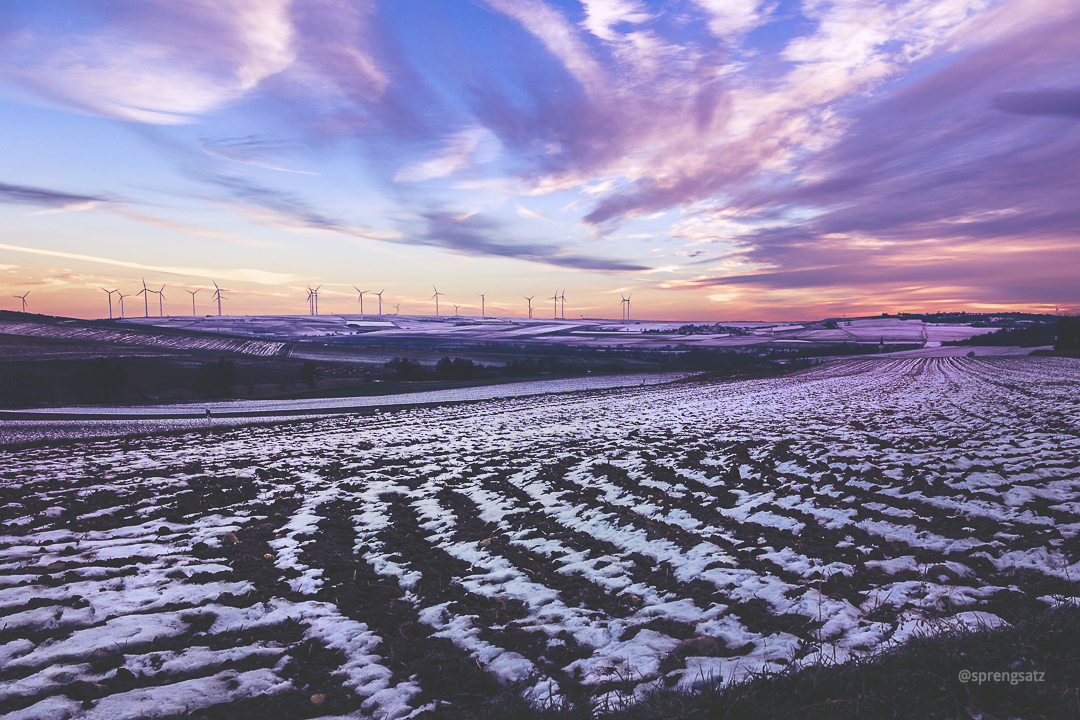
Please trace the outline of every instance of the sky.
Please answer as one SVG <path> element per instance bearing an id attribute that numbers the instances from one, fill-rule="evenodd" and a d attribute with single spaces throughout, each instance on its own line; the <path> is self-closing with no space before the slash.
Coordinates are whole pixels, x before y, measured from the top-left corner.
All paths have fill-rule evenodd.
<path id="1" fill-rule="evenodd" d="M 385 313 L 434 314 L 437 287 L 441 313 L 480 314 L 515 316 L 547 316 L 562 293 L 566 317 L 619 317 L 625 295 L 635 319 L 770 320 L 904 312 L 1080 311 L 1080 3 L 1070 0 L 255 0 L 0 0 L 0 307 L 28 311 L 77 317 L 106 317 L 122 291 L 127 315 L 213 312 L 214 282 L 223 289 L 225 314 L 307 314 L 307 287 L 319 287 L 320 313 L 357 313 L 360 290 L 382 293 Z M 139 297 L 143 282 L 164 294 Z M 379 301 L 368 294 L 363 307 L 370 314 Z"/>

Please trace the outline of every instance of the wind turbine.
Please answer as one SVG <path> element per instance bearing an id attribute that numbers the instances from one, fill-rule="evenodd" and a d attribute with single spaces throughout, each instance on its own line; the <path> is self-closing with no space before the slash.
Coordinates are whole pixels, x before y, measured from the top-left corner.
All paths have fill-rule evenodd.
<path id="1" fill-rule="evenodd" d="M 189 290 L 186 290 L 190 295 L 191 293 L 193 317 L 197 316 L 196 315 L 195 300 L 195 296 L 201 289 L 197 289 L 193 291 Z"/>
<path id="2" fill-rule="evenodd" d="M 117 290 L 108 290 L 102 287 L 101 289 L 108 294 L 109 308 L 109 318 L 113 320 L 113 312 L 111 299 L 113 292 L 120 292 Z"/>
<path id="3" fill-rule="evenodd" d="M 318 316 L 318 290 L 322 287 L 320 285 L 313 289 L 308 286 L 309 294 L 309 301 L 311 305 L 313 315 Z"/>
<path id="4" fill-rule="evenodd" d="M 459 317 L 459 315 L 458 311 L 459 305 L 455 304 L 454 307 L 455 308 L 454 313 L 454 317 Z"/>
<path id="5" fill-rule="evenodd" d="M 354 288 L 359 294 L 359 301 L 361 312 L 361 317 L 365 316 L 364 315 L 363 306 L 363 295 L 372 291 L 360 291 L 355 285 Z"/>
<path id="6" fill-rule="evenodd" d="M 480 296 L 482 300 L 482 316 L 481 314 L 482 319 L 486 317 L 485 310 L 485 294 L 480 294 Z"/>
<path id="7" fill-rule="evenodd" d="M 435 301 L 436 305 L 436 316 L 439 317 L 439 299 L 438 301 L 439 296 L 444 294 L 439 292 L 433 284 L 433 289 L 436 291 L 432 297 Z"/>
<path id="8" fill-rule="evenodd" d="M 149 291 L 145 283 L 145 278 L 142 279 L 143 289 L 136 295 L 143 295 L 144 299 L 144 317 L 149 317 L 148 312 L 148 294 L 153 291 Z"/>
<path id="9" fill-rule="evenodd" d="M 565 287 L 560 295 L 559 299 L 561 306 L 561 319 L 565 319 L 565 300 L 566 302 L 565 293 Z"/>
<path id="10" fill-rule="evenodd" d="M 11 296 L 21 300 L 22 304 L 22 312 L 26 313 L 26 296 L 31 293 L 28 290 L 24 295 L 20 296 Z"/>
<path id="11" fill-rule="evenodd" d="M 164 283 L 159 291 L 152 291 L 159 295 L 159 317 L 163 317 L 163 307 L 162 302 L 164 297 L 163 292 L 165 285 Z"/>
<path id="12" fill-rule="evenodd" d="M 309 305 L 309 315 L 314 315 L 313 294 L 312 289 L 307 285 L 308 294 L 306 299 Z"/>
<path id="13" fill-rule="evenodd" d="M 558 291 L 557 289 L 555 295 L 550 299 L 554 301 L 554 312 L 553 319 L 558 319 Z"/>
<path id="14" fill-rule="evenodd" d="M 124 317 L 124 306 L 123 301 L 124 297 L 127 297 L 118 290 L 117 289 L 117 293 L 119 297 L 120 309 L 120 318 L 123 319 Z"/>
<path id="15" fill-rule="evenodd" d="M 395 314 L 398 315 L 400 314 L 400 303 L 399 303 L 394 306 L 395 308 Z"/>
<path id="16" fill-rule="evenodd" d="M 222 313 L 221 303 L 223 299 L 227 299 L 222 296 L 222 289 L 212 280 L 215 287 L 215 291 L 213 299 L 216 299 L 218 307 L 218 316 L 220 317 Z"/>
<path id="17" fill-rule="evenodd" d="M 536 296 L 532 296 L 524 298 L 528 301 L 528 316 L 531 320 L 532 316 L 532 311 L 531 300 Z"/>
<path id="18" fill-rule="evenodd" d="M 379 310 L 378 314 L 381 318 L 382 314 L 381 304 L 382 300 L 382 296 L 385 291 L 385 287 L 384 289 L 377 293 L 371 293 L 376 295 L 379 299 Z"/>
<path id="19" fill-rule="evenodd" d="M 631 303 L 630 299 L 633 295 L 631 294 L 625 297 L 622 297 L 623 316 L 623 320 L 628 321 L 630 320 L 630 311 Z"/>

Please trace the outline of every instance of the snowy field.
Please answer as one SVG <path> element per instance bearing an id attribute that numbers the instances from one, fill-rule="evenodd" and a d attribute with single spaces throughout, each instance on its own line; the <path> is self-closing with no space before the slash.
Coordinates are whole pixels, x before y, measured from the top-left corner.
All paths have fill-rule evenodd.
<path id="1" fill-rule="evenodd" d="M 9 320 L 0 320 L 0 334 L 110 344 L 151 347 L 167 350 L 201 350 L 215 352 L 233 352 L 256 356 L 271 357 L 282 353 L 287 345 L 283 342 L 222 337 L 194 337 L 183 335 L 157 335 L 141 331 L 135 333 L 120 325 L 113 327 L 87 327 L 79 325 L 77 320 L 58 323 L 24 322 Z"/>
<path id="2" fill-rule="evenodd" d="M 844 660 L 941 623 L 994 623 L 1019 608 L 1074 598 L 1080 578 L 1080 361 L 1054 358 L 982 357 L 839 361 L 778 378 L 614 389 L 596 393 L 508 398 L 374 416 L 340 416 L 307 423 L 44 447 L 6 453 L 2 459 L 0 563 L 0 713 L 7 719 L 134 718 L 186 713 L 255 718 L 270 700 L 300 716 L 409 717 L 443 702 L 466 704 L 515 682 L 537 696 L 607 697 L 818 660 Z"/>
<path id="3" fill-rule="evenodd" d="M 784 342 L 801 343 L 921 343 L 963 339 L 990 332 L 994 329 L 954 324 L 925 324 L 921 319 L 865 318 L 844 321 L 835 329 L 826 329 L 821 322 L 788 323 L 732 322 L 723 324 L 746 330 L 749 334 L 728 334 L 680 335 L 674 333 L 685 321 L 622 321 L 591 319 L 565 319 L 491 317 L 368 316 L 327 314 L 318 316 L 223 316 L 127 318 L 122 323 L 152 328 L 157 327 L 284 341 L 362 339 L 367 344 L 408 340 L 496 343 L 504 341 L 556 343 L 578 347 L 609 347 L 659 349 L 667 346 L 729 348 Z"/>

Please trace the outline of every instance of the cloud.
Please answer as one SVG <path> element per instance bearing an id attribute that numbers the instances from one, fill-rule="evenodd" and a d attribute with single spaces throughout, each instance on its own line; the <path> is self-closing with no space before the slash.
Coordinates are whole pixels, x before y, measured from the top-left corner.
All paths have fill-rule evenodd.
<path id="1" fill-rule="evenodd" d="M 1072 121 L 1077 94 L 1073 89 L 1002 92 L 1002 88 L 1045 86 L 1061 76 L 1062 67 L 1078 59 L 1074 40 L 1080 30 L 1080 12 L 1071 16 L 1043 24 L 1017 23 L 1018 32 L 996 32 L 990 42 L 975 46 L 968 41 L 965 53 L 851 111 L 849 124 L 831 144 L 803 157 L 781 176 L 724 186 L 727 193 L 685 210 L 677 226 L 680 236 L 724 248 L 724 266 L 705 276 L 669 280 L 664 286 L 679 289 L 726 288 L 723 295 L 754 303 L 782 297 L 811 306 L 837 300 L 845 292 L 852 298 L 953 298 L 960 302 L 1077 302 L 1080 292 L 1068 273 L 1080 260 L 1080 210 L 1076 204 L 1076 167 L 1080 166 L 1080 128 Z M 639 198 L 626 198 L 626 208 L 640 207 Z M 657 196 L 663 188 L 645 188 Z"/>
<path id="2" fill-rule="evenodd" d="M 270 163 L 269 159 L 284 154 L 285 150 L 280 144 L 269 141 L 253 136 L 247 136 L 239 138 L 202 139 L 200 149 L 206 154 L 229 161 L 278 171 L 308 175 L 317 175 L 317 173 L 286 168 Z"/>
<path id="3" fill-rule="evenodd" d="M 95 196 L 66 193 L 28 186 L 0 183 L 0 203 L 25 204 L 43 206 L 57 212 L 73 211 L 92 208 L 100 204 L 114 202 L 114 199 L 101 196 Z"/>
<path id="4" fill-rule="evenodd" d="M 257 213 L 251 216 L 257 221 L 290 229 L 329 231 L 366 239 L 388 241 L 396 244 L 435 247 L 469 255 L 518 259 L 563 267 L 607 271 L 642 271 L 650 268 L 635 263 L 611 260 L 570 252 L 565 248 L 549 244 L 507 242 L 502 239 L 510 234 L 500 223 L 473 212 L 464 213 L 433 210 L 418 210 L 414 221 L 422 229 L 405 233 L 394 230 L 380 230 L 357 227 L 315 209 L 307 202 L 295 195 L 262 187 L 238 178 L 222 176 L 212 177 L 207 179 L 228 190 L 242 209 L 253 209 Z"/>
<path id="5" fill-rule="evenodd" d="M 209 230 L 150 216 L 131 208 L 132 203 L 115 198 L 72 194 L 34 187 L 0 183 L 0 202 L 45 206 L 47 209 L 33 214 L 44 215 L 100 209 L 136 222 L 147 224 L 183 233 L 241 244 L 259 246 L 267 244 L 225 233 Z"/>
<path id="6" fill-rule="evenodd" d="M 420 239 L 407 241 L 416 244 L 423 244 L 465 254 L 518 259 L 561 267 L 599 271 L 644 271 L 650 268 L 638 264 L 573 253 L 557 246 L 535 243 L 506 243 L 493 238 L 506 237 L 506 231 L 498 222 L 478 215 L 464 216 L 435 210 L 424 212 L 422 216 L 426 222 L 426 229 Z"/>
<path id="7" fill-rule="evenodd" d="M 393 178 L 394 182 L 417 182 L 447 176 L 471 165 L 473 155 L 481 141 L 488 133 L 484 128 L 471 128 L 455 134 L 448 139 L 441 150 L 433 159 L 411 165 L 399 171 Z"/>
<path id="8" fill-rule="evenodd" d="M 245 95 L 267 78 L 287 68 L 295 58 L 288 0 L 196 0 L 181 4 L 122 0 L 95 9 L 102 29 L 50 34 L 31 24 L 2 39 L 9 51 L 2 56 L 5 75 L 53 100 L 84 111 L 116 119 L 153 124 L 181 124 Z"/>
<path id="9" fill-rule="evenodd" d="M 620 24 L 639 24 L 650 20 L 653 16 L 647 12 L 642 5 L 634 0 L 581 0 L 586 12 L 586 18 L 580 25 L 601 39 L 611 41 L 616 39 L 617 35 L 613 28 Z"/>
<path id="10" fill-rule="evenodd" d="M 232 199 L 225 203 L 242 211 L 250 218 L 262 224 L 292 230 L 319 230 L 333 232 L 369 240 L 385 240 L 401 238 L 398 231 L 361 227 L 319 211 L 295 193 L 271 189 L 234 176 L 203 172 L 198 172 L 195 177 L 226 191 Z"/>
<path id="11" fill-rule="evenodd" d="M 1080 117 L 1080 89 L 1060 89 L 1058 90 L 1022 91 L 1003 93 L 993 98 L 993 106 L 1004 112 L 1025 115 L 1041 115 L 1075 117 Z"/>
<path id="12" fill-rule="evenodd" d="M 516 204 L 516 214 L 523 218 L 541 220 L 551 222 L 543 213 L 537 211 L 533 211 L 526 208 L 519 204 Z"/>
<path id="13" fill-rule="evenodd" d="M 232 243 L 256 247 L 271 247 L 272 243 L 246 238 L 227 233 L 192 226 L 164 219 L 153 217 L 126 207 L 117 205 L 108 207 L 108 212 L 138 222 L 186 234 L 213 239 L 226 241 Z"/>
<path id="14" fill-rule="evenodd" d="M 76 203 L 65 205 L 59 207 L 36 212 L 35 215 L 43 215 L 64 213 L 71 212 L 80 212 L 95 209 L 101 204 L 97 201 L 85 201 L 87 202 Z"/>
<path id="15" fill-rule="evenodd" d="M 762 4 L 757 0 L 693 0 L 696 4 L 710 16 L 708 24 L 712 34 L 720 38 L 726 38 L 743 33 L 755 27 L 763 22 L 763 15 L 758 7 Z"/>
<path id="16" fill-rule="evenodd" d="M 304 279 L 295 275 L 248 268 L 206 268 L 150 265 L 94 256 L 18 246 L 0 243 L 0 250 L 63 258 L 110 265 L 132 269 L 193 277 L 201 277 L 269 285 L 300 282 Z"/>
<path id="17" fill-rule="evenodd" d="M 541 0 L 484 0 L 489 6 L 519 22 L 529 32 L 539 39 L 553 56 L 559 59 L 568 72 L 590 93 L 601 93 L 604 87 L 605 73 L 602 66 L 592 55 L 588 47 L 572 25 L 561 12 Z"/>

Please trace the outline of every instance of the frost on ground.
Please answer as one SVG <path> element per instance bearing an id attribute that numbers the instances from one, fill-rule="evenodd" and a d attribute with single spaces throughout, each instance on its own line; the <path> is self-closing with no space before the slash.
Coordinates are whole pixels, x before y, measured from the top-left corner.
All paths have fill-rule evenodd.
<path id="1" fill-rule="evenodd" d="M 256 718 L 270 705 L 288 717 L 417 716 L 440 703 L 471 704 L 513 683 L 537 698 L 607 698 L 819 660 L 843 660 L 948 624 L 997 624 L 1023 607 L 1077 601 L 1080 572 L 1080 414 L 1077 361 L 1051 358 L 855 359 L 777 378 L 614 389 L 590 393 L 506 399 L 369 416 L 340 416 L 306 423 L 40 447 L 6 453 L 0 466 L 0 713 L 13 718 L 132 718 L 182 714 Z"/>

